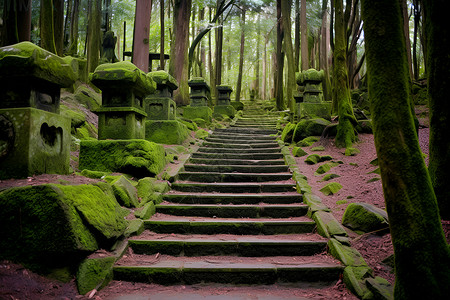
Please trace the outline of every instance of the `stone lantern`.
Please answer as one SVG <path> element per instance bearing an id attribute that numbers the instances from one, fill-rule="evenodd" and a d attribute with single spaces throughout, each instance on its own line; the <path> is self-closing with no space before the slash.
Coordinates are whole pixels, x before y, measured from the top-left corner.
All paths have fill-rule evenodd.
<path id="1" fill-rule="evenodd" d="M 298 99 L 298 115 L 300 119 L 305 118 L 315 118 L 320 117 L 329 120 L 331 119 L 331 103 L 324 101 L 323 97 L 322 88 L 322 82 L 324 74 L 323 69 L 322 71 L 318 71 L 314 69 L 310 69 L 297 74 L 297 83 L 299 86 L 299 94 L 301 92 L 303 97 L 297 96 L 296 103 Z"/>

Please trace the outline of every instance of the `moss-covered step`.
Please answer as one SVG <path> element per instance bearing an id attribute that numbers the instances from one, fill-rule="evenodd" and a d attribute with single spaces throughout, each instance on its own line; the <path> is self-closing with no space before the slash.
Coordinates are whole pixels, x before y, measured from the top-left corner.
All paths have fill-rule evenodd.
<path id="1" fill-rule="evenodd" d="M 145 221 L 145 228 L 151 231 L 159 233 L 177 233 L 200 234 L 263 234 L 267 235 L 280 234 L 305 233 L 311 233 L 315 227 L 315 221 L 307 221 L 306 217 L 304 221 L 290 220 L 275 220 L 265 221 L 243 220 L 233 220 L 229 221 L 219 220 L 201 220 L 191 221 L 187 220 L 161 221 L 151 220 Z"/>
<path id="2" fill-rule="evenodd" d="M 244 139 L 250 141 L 261 141 L 263 142 L 276 140 L 276 136 L 268 134 L 264 135 L 265 134 L 249 134 L 233 132 L 226 132 L 222 131 L 220 132 L 216 131 L 219 129 L 217 129 L 211 134 L 210 138 L 220 139 L 225 140 L 232 140 L 230 141 Z"/>
<path id="3" fill-rule="evenodd" d="M 275 137 L 271 136 L 255 136 L 257 137 L 249 136 L 227 135 L 222 135 L 214 134 L 214 133 L 204 140 L 208 141 L 206 142 L 225 143 L 237 143 L 243 141 L 245 141 L 245 143 L 254 144 L 261 144 L 267 143 L 273 141 L 275 141 Z"/>
<path id="4" fill-rule="evenodd" d="M 269 165 L 275 166 L 276 165 L 280 166 L 281 165 L 285 165 L 285 161 L 283 159 L 265 160 L 249 160 L 227 159 L 218 159 L 198 158 L 190 158 L 188 163 L 196 164 L 219 165 L 246 165 L 250 166 Z"/>
<path id="5" fill-rule="evenodd" d="M 180 172 L 178 175 L 179 180 L 189 181 L 196 182 L 205 182 L 209 183 L 218 182 L 256 182 L 279 181 L 287 180 L 291 179 L 292 175 L 291 173 L 225 173 L 203 172 Z"/>
<path id="6" fill-rule="evenodd" d="M 198 149 L 198 152 L 207 153 L 221 153 L 238 154 L 259 153 L 263 154 L 268 153 L 277 153 L 281 152 L 279 147 L 268 148 L 248 149 L 219 148 L 205 147 L 205 146 Z"/>
<path id="7" fill-rule="evenodd" d="M 171 185 L 173 190 L 184 192 L 206 192 L 229 193 L 271 193 L 294 192 L 295 190 L 295 184 L 277 183 L 210 183 L 184 183 L 176 182 Z"/>
<path id="8" fill-rule="evenodd" d="M 247 237 L 231 237 L 226 240 L 214 238 L 197 238 L 181 239 L 177 238 L 149 240 L 129 240 L 129 245 L 133 250 L 135 254 L 145 254 L 150 255 L 158 253 L 176 256 L 187 256 L 191 257 L 195 256 L 226 255 L 233 255 L 257 257 L 272 256 L 305 256 L 314 255 L 322 252 L 326 249 L 327 243 L 325 240 L 316 241 L 308 240 L 277 240 Z"/>
<path id="9" fill-rule="evenodd" d="M 263 143 L 252 143 L 241 140 L 242 141 L 232 143 L 230 142 L 224 142 L 226 143 L 220 142 L 221 143 L 215 142 L 206 141 L 201 145 L 205 147 L 218 148 L 225 148 L 246 149 L 256 149 L 256 150 L 260 148 L 274 148 L 278 146 L 278 143 L 275 141 Z"/>
<path id="10" fill-rule="evenodd" d="M 258 218 L 262 217 L 279 218 L 283 218 L 298 217 L 306 215 L 308 208 L 308 206 L 304 204 L 288 205 L 270 204 L 272 205 L 233 205 L 225 205 L 221 203 L 217 205 L 200 204 L 188 205 L 175 204 L 163 205 L 161 204 L 156 206 L 156 211 L 160 213 L 179 216 L 193 216 L 208 217 L 231 218 Z"/>
<path id="11" fill-rule="evenodd" d="M 189 164 L 185 164 L 184 167 L 186 172 L 210 172 L 229 173 L 233 172 L 246 173 L 268 173 L 285 172 L 289 172 L 288 166 L 284 165 L 261 165 L 257 166 L 243 165 L 205 165 Z"/>
<path id="12" fill-rule="evenodd" d="M 256 153 L 248 153 L 244 154 L 240 153 L 214 153 L 196 152 L 192 154 L 193 159 L 194 158 L 198 158 L 219 159 L 226 159 L 249 160 L 266 160 L 279 159 L 283 158 L 283 154 L 281 153 L 257 153 L 257 151 L 254 152 Z"/>
<path id="13" fill-rule="evenodd" d="M 232 126 L 234 128 L 239 128 L 239 127 L 247 129 L 248 128 L 265 129 L 269 130 L 275 127 L 275 125 L 263 125 L 265 124 L 259 125 L 250 125 L 244 124 L 245 125 L 236 124 L 233 125 L 233 124 L 229 126 Z"/>
<path id="14" fill-rule="evenodd" d="M 172 284 L 176 283 L 193 284 L 204 282 L 224 283 L 233 284 L 272 284 L 276 282 L 315 282 L 315 281 L 335 283 L 344 270 L 341 265 L 327 263 L 287 264 L 253 263 L 251 264 L 229 262 L 218 256 L 218 262 L 196 261 L 189 262 L 177 261 L 162 261 L 150 266 L 118 266 L 114 267 L 114 279 L 118 280 L 164 284 Z"/>
<path id="15" fill-rule="evenodd" d="M 302 195 L 295 192 L 280 194 L 251 194 L 247 193 L 243 194 L 236 190 L 232 193 L 210 193 L 204 192 L 196 194 L 191 193 L 171 193 L 163 195 L 163 200 L 174 203 L 195 204 L 255 204 L 259 203 L 274 204 L 283 204 L 302 203 Z"/>
<path id="16" fill-rule="evenodd" d="M 245 134 L 252 135 L 269 135 L 274 134 L 274 135 L 278 133 L 278 131 L 274 129 L 268 129 L 250 128 L 249 128 L 229 127 L 231 128 L 221 129 L 216 129 L 215 132 L 218 133 L 224 133 L 222 132 L 231 133 Z"/>

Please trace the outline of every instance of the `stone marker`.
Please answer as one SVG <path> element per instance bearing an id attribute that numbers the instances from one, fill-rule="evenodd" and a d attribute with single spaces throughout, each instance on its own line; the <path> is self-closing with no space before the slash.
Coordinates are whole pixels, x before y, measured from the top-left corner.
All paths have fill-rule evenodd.
<path id="1" fill-rule="evenodd" d="M 331 103 L 324 101 L 323 97 L 322 88 L 322 82 L 324 74 L 323 70 L 319 71 L 312 69 L 311 69 L 296 73 L 297 84 L 300 86 L 299 91 L 303 90 L 302 97 L 297 96 L 296 103 L 298 100 L 298 113 L 299 119 L 308 118 L 315 118 L 320 117 L 329 120 L 331 119 Z"/>
<path id="2" fill-rule="evenodd" d="M 217 93 L 217 104 L 214 108 L 214 114 L 217 114 L 226 115 L 231 118 L 234 118 L 236 111 L 234 107 L 231 104 L 230 96 L 231 96 L 232 89 L 230 86 L 226 85 L 218 85 L 217 87 L 216 85 Z"/>
<path id="3" fill-rule="evenodd" d="M 190 106 L 184 107 L 184 117 L 188 119 L 193 120 L 200 118 L 204 120 L 208 125 L 212 120 L 212 110 L 208 107 L 208 103 L 210 103 L 210 87 L 204 79 L 200 77 L 195 77 L 188 82 L 191 89 L 190 96 L 191 102 Z"/>

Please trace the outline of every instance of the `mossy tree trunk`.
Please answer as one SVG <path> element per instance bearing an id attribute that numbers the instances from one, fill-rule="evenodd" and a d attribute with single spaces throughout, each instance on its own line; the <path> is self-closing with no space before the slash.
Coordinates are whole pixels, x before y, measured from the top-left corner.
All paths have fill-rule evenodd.
<path id="1" fill-rule="evenodd" d="M 335 16 L 335 39 L 333 56 L 334 56 L 333 76 L 334 92 L 338 106 L 338 112 L 339 120 L 335 142 L 337 147 L 342 147 L 349 148 L 356 140 L 354 125 L 356 121 L 353 111 L 350 94 L 349 85 L 347 65 L 347 42 L 346 31 L 347 27 L 344 17 L 344 9 L 342 0 L 334 0 Z"/>
<path id="2" fill-rule="evenodd" d="M 179 105 L 185 105 L 189 104 L 189 88 L 188 84 L 189 72 L 188 46 L 189 42 L 189 24 L 192 2 L 191 0 L 175 0 L 174 5 L 173 18 L 173 26 L 174 30 L 173 37 L 174 41 L 170 51 L 169 72 L 178 81 L 179 85 L 178 89 L 174 93 L 174 101 Z"/>
<path id="3" fill-rule="evenodd" d="M 400 5 L 400 1 L 382 0 L 378 1 L 362 0 L 362 11 L 364 22 L 365 41 L 368 75 L 368 85 L 370 97 L 376 148 L 379 161 L 386 207 L 389 218 L 392 242 L 394 247 L 396 280 L 394 293 L 395 299 L 447 299 L 450 294 L 450 250 L 445 239 L 440 220 L 435 194 L 420 149 L 410 106 L 409 74 Z"/>
<path id="4" fill-rule="evenodd" d="M 239 65 L 239 69 L 237 83 L 235 97 L 235 101 L 239 102 L 241 97 L 241 87 L 242 83 L 244 58 L 245 36 L 245 14 L 246 12 L 244 8 L 242 11 L 240 26 L 241 26 L 241 35 L 240 52 Z"/>
<path id="5" fill-rule="evenodd" d="M 101 42 L 101 0 L 91 0 L 91 6 L 89 11 L 88 26 L 88 32 L 87 55 L 87 62 L 88 72 L 93 72 L 99 63 Z"/>
<path id="6" fill-rule="evenodd" d="M 450 46 L 450 29 L 446 17 L 446 1 L 438 0 L 423 0 L 423 7 L 425 14 L 425 26 L 427 41 L 427 54 L 428 88 L 430 112 L 430 151 L 429 170 L 431 179 L 438 202 L 441 217 L 446 220 L 450 220 L 450 190 L 448 186 L 450 174 L 450 138 L 447 127 L 450 123 L 450 103 L 448 100 L 448 94 L 450 86 L 450 57 L 448 53 Z"/>
<path id="7" fill-rule="evenodd" d="M 11 0 L 9 1 L 4 1 L 3 6 L 3 23 L 2 30 L 0 38 L 0 46 L 4 46 L 14 44 L 23 41 L 30 41 L 31 27 L 31 0 Z"/>
<path id="8" fill-rule="evenodd" d="M 308 43 L 307 23 L 306 12 L 306 0 L 301 0 L 300 9 L 300 22 L 301 40 L 300 44 L 301 50 L 301 70 L 303 71 L 309 69 Z"/>
<path id="9" fill-rule="evenodd" d="M 73 56 L 77 54 L 78 50 L 78 32 L 79 16 L 79 12 L 80 0 L 74 0 L 71 12 L 70 18 L 69 43 L 67 50 L 67 54 Z"/>
<path id="10" fill-rule="evenodd" d="M 53 19 L 54 23 L 54 30 L 55 40 L 56 54 L 60 56 L 64 55 L 63 54 L 64 34 L 64 0 L 53 0 L 54 15 Z"/>
<path id="11" fill-rule="evenodd" d="M 56 54 L 57 53 L 56 48 L 55 42 L 54 27 L 54 17 L 53 4 L 53 0 L 40 0 L 40 39 L 41 37 L 40 45 L 42 48 Z"/>
<path id="12" fill-rule="evenodd" d="M 293 91 L 296 87 L 295 72 L 294 49 L 293 51 L 291 28 L 291 18 L 292 0 L 281 0 L 282 19 L 285 39 L 284 37 L 285 48 L 287 61 L 287 75 L 286 96 L 289 109 L 291 113 L 295 113 L 295 102 L 293 96 Z"/>

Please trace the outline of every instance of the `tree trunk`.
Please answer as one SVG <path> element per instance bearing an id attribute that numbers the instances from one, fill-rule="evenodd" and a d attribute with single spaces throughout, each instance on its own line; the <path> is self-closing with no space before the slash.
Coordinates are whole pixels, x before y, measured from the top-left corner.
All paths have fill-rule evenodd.
<path id="1" fill-rule="evenodd" d="M 101 0 L 92 0 L 89 14 L 88 27 L 88 32 L 87 55 L 87 60 L 88 72 L 94 72 L 99 63 L 101 43 Z"/>
<path id="2" fill-rule="evenodd" d="M 450 249 L 447 244 L 441 224 L 436 199 L 419 144 L 410 108 L 407 58 L 403 30 L 400 4 L 398 1 L 384 0 L 378 1 L 362 0 L 362 10 L 364 21 L 365 44 L 366 50 L 369 94 L 371 105 L 376 149 L 379 161 L 386 207 L 389 218 L 391 237 L 394 248 L 396 275 L 394 293 L 394 299 L 447 299 L 450 293 Z M 435 65 L 448 75 L 448 43 L 441 43 L 442 32 L 427 31 L 432 47 L 434 38 L 438 39 L 436 45 L 442 45 L 444 52 L 428 57 L 436 62 L 440 61 L 439 57 L 447 61 L 445 66 L 439 63 Z M 438 1 L 442 7 L 433 6 L 429 21 L 433 23 L 445 21 L 446 1 Z M 438 26 L 439 30 L 445 30 L 448 37 L 448 26 Z M 426 3 L 436 5 L 435 0 Z"/>
<path id="3" fill-rule="evenodd" d="M 66 16 L 64 22 L 64 32 L 63 41 L 64 49 L 65 53 L 67 53 L 69 44 L 70 32 L 71 23 L 72 19 L 73 2 L 72 0 L 68 0 L 67 2 L 66 11 Z"/>
<path id="4" fill-rule="evenodd" d="M 210 87 L 214 87 L 211 89 L 211 95 L 214 99 L 216 94 L 216 89 L 214 88 L 216 86 L 215 75 L 215 71 L 213 63 L 213 53 L 211 31 L 208 31 L 208 50 L 209 48 L 208 55 L 208 63 L 210 75 Z M 209 8 L 209 17 L 210 21 L 212 17 L 212 10 L 213 9 Z"/>
<path id="5" fill-rule="evenodd" d="M 450 58 L 448 54 L 448 50 L 450 46 L 450 31 L 446 17 L 445 2 L 424 0 L 423 7 L 425 15 L 424 26 L 427 39 L 427 61 L 428 71 L 427 75 L 430 113 L 430 145 L 429 170 L 432 182 L 439 206 L 441 217 L 446 220 L 450 220 L 450 192 L 448 189 L 448 181 L 450 169 L 450 137 L 448 133 L 447 127 L 450 121 L 450 104 L 448 100 L 448 90 L 450 86 Z"/>
<path id="6" fill-rule="evenodd" d="M 412 64 L 411 49 L 411 45 L 409 35 L 409 21 L 408 12 L 407 1 L 405 0 L 399 0 L 401 4 L 402 13 L 403 25 L 406 49 L 407 53 L 408 67 L 409 72 L 411 80 L 412 80 L 413 76 Z"/>
<path id="7" fill-rule="evenodd" d="M 284 54 L 282 48 L 283 37 L 284 33 L 282 25 L 281 16 L 282 12 L 281 11 L 281 2 L 285 0 L 277 0 L 277 33 L 276 56 L 276 72 L 274 78 L 275 83 L 274 88 L 274 92 L 276 99 L 277 110 L 281 111 L 286 109 L 284 100 L 283 85 L 283 80 L 284 58 Z"/>
<path id="8" fill-rule="evenodd" d="M 288 106 L 291 112 L 295 114 L 295 102 L 293 96 L 293 91 L 296 87 L 294 53 L 292 44 L 291 31 L 291 16 L 292 0 L 285 0 L 281 1 L 282 19 L 284 31 L 284 37 L 285 48 L 287 60 L 287 79 L 286 94 Z"/>
<path id="9" fill-rule="evenodd" d="M 174 40 L 175 40 L 170 52 L 169 73 L 176 79 L 179 84 L 178 88 L 174 94 L 174 99 L 177 105 L 188 105 L 190 100 L 189 95 L 189 85 L 188 87 L 189 69 L 188 51 L 189 41 L 189 24 L 192 2 L 191 0 L 175 0 L 173 13 L 174 19 L 173 23 L 174 31 Z"/>
<path id="10" fill-rule="evenodd" d="M 306 11 L 306 0 L 301 0 L 300 15 L 300 20 L 301 42 L 301 70 L 303 71 L 309 69 L 308 47 L 308 37 Z"/>
<path id="11" fill-rule="evenodd" d="M 23 41 L 30 41 L 31 29 L 31 0 L 15 1 L 9 0 L 11 1 L 4 1 L 3 6 L 3 22 L 0 46 L 4 46 L 14 44 Z"/>
<path id="12" fill-rule="evenodd" d="M 260 50 L 261 28 L 261 24 L 260 15 L 258 15 L 257 20 L 257 30 L 256 43 L 257 41 L 256 48 L 256 53 L 255 80 L 255 87 L 256 95 L 257 99 L 261 99 L 260 84 L 260 61 L 261 59 L 260 54 Z"/>
<path id="13" fill-rule="evenodd" d="M 164 12 L 164 0 L 160 0 L 160 24 L 161 28 L 160 35 L 160 69 L 163 70 L 165 69 L 165 60 L 164 56 L 165 46 L 164 48 L 165 38 L 164 34 L 165 30 L 165 22 L 164 17 L 165 19 Z"/>
<path id="14" fill-rule="evenodd" d="M 64 0 L 53 0 L 54 13 L 53 17 L 54 21 L 54 30 L 55 40 L 56 54 L 60 56 L 64 55 L 63 54 L 64 38 Z"/>
<path id="15" fill-rule="evenodd" d="M 267 76 L 267 40 L 265 40 L 264 45 L 263 56 L 262 75 L 262 85 L 261 90 L 262 90 L 261 94 L 261 98 L 264 100 L 266 100 L 266 92 L 267 86 L 266 88 Z"/>
<path id="16" fill-rule="evenodd" d="M 215 73 L 216 71 L 215 77 L 216 85 L 220 85 L 222 81 L 222 62 L 223 40 L 223 18 L 221 15 L 218 20 L 218 25 L 219 25 L 216 29 L 216 40 L 215 61 Z M 219 4 L 220 0 L 218 0 L 216 4 Z"/>
<path id="17" fill-rule="evenodd" d="M 79 9 L 80 1 L 78 0 L 74 0 L 70 18 L 71 19 L 70 23 L 69 44 L 68 48 L 67 53 L 72 56 L 76 55 L 78 51 L 78 35 L 79 13 Z"/>
<path id="18" fill-rule="evenodd" d="M 201 41 L 200 44 L 200 77 L 206 78 L 206 58 L 205 45 L 205 41 Z M 203 7 L 202 7 L 199 13 L 199 20 L 202 24 L 204 20 L 205 11 L 205 8 Z"/>
<path id="19" fill-rule="evenodd" d="M 246 13 L 245 9 L 242 10 L 241 23 L 241 36 L 240 53 L 239 66 L 239 70 L 236 89 L 235 94 L 235 101 L 240 101 L 241 90 L 243 70 L 244 56 L 245 35 L 245 13 Z"/>
<path id="20" fill-rule="evenodd" d="M 342 147 L 349 148 L 356 140 L 355 131 L 353 125 L 357 122 L 353 112 L 350 95 L 347 66 L 347 55 L 346 51 L 347 45 L 346 31 L 347 27 L 344 21 L 343 4 L 342 0 L 334 0 L 335 14 L 335 34 L 333 79 L 336 101 L 338 108 L 339 122 L 337 126 L 337 132 L 335 140 L 337 147 Z"/>
<path id="21" fill-rule="evenodd" d="M 138 68 L 147 73 L 149 70 L 149 35 L 152 4 L 152 0 L 136 0 L 136 8 L 135 21 L 133 43 L 133 54 L 132 61 Z"/>
<path id="22" fill-rule="evenodd" d="M 323 91 L 324 99 L 327 100 L 331 99 L 330 82 L 329 76 L 328 57 L 328 37 L 327 4 L 328 0 L 323 0 L 322 9 L 322 24 L 321 28 L 320 51 L 320 56 L 319 65 L 320 63 L 319 69 L 324 70 Z"/>
<path id="23" fill-rule="evenodd" d="M 44 49 L 56 54 L 57 53 L 56 48 L 55 42 L 54 27 L 54 19 L 53 0 L 40 0 L 40 37 L 41 39 L 40 46 Z"/>
<path id="24" fill-rule="evenodd" d="M 419 78 L 419 65 L 417 57 L 417 43 L 419 27 L 420 14 L 419 7 L 419 1 L 417 0 L 413 0 L 414 6 L 414 27 L 413 48 L 413 66 L 414 72 L 413 70 L 414 75 L 414 79 L 417 81 Z"/>
<path id="25" fill-rule="evenodd" d="M 299 72 L 300 54 L 300 0 L 295 0 L 295 20 L 294 45 L 295 57 L 294 55 L 295 65 L 295 72 Z"/>

